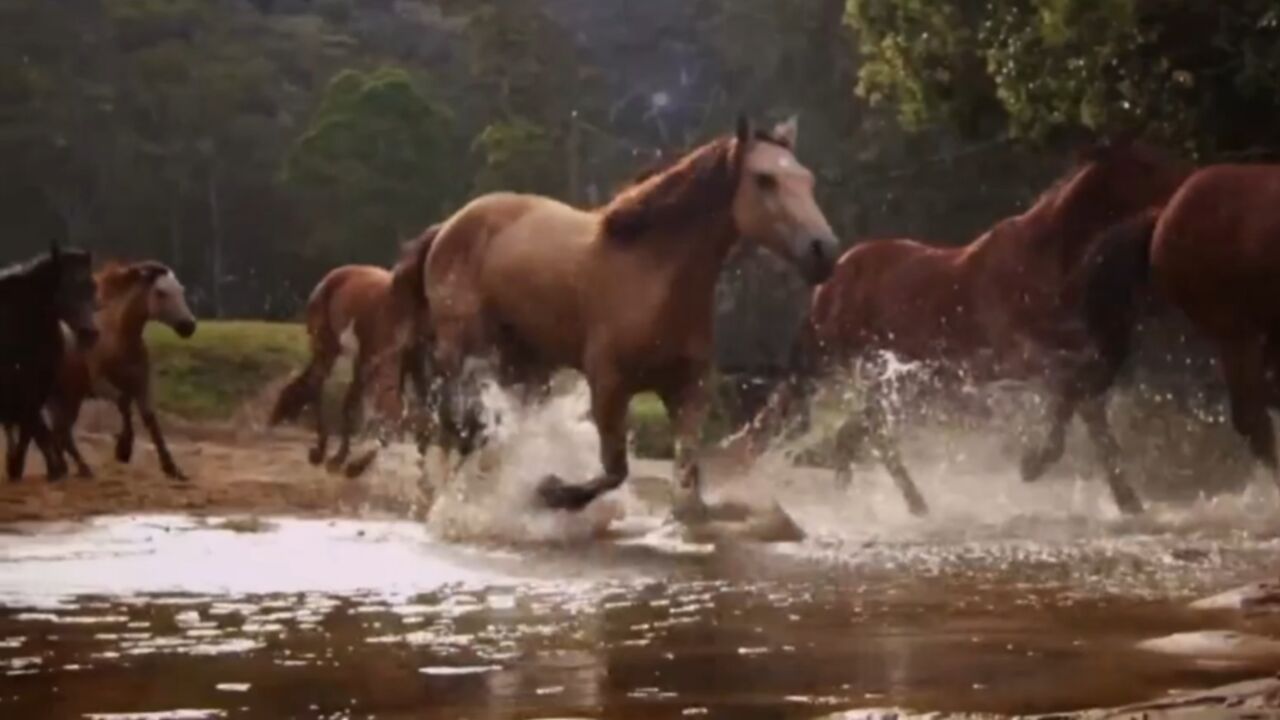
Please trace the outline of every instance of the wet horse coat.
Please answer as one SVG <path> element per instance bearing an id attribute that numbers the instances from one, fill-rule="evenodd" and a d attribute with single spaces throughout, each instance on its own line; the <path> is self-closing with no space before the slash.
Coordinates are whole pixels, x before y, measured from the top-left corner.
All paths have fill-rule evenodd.
<path id="1" fill-rule="evenodd" d="M 815 290 L 797 353 L 797 371 L 809 379 L 878 352 L 944 369 L 943 382 L 1046 378 L 1055 388 L 1053 425 L 1046 443 L 1029 451 L 1023 463 L 1024 477 L 1032 481 L 1062 454 L 1064 429 L 1077 409 L 1080 391 L 1063 384 L 1089 346 L 1078 317 L 1078 273 L 1083 258 L 1100 231 L 1172 195 L 1189 171 L 1139 143 L 1102 144 L 1084 153 L 1080 165 L 1021 214 L 1001 221 L 970 244 L 959 247 L 938 247 L 908 239 L 861 241 L 841 257 L 831 279 Z M 867 406 L 838 432 L 838 471 L 844 480 L 860 440 L 868 440 L 904 495 L 911 510 L 919 515 L 928 509 L 888 432 L 882 387 L 873 387 Z M 1078 407 L 1100 452 L 1118 504 L 1135 511 L 1140 504 L 1119 474 L 1119 460 L 1101 403 Z M 784 387 L 742 438 L 771 430 L 812 382 L 807 380 Z"/>
<path id="2" fill-rule="evenodd" d="M 184 289 L 171 269 L 160 262 L 145 261 L 131 264 L 110 263 L 95 275 L 99 308 L 95 316 L 101 335 L 101 340 L 89 349 L 71 348 L 63 355 L 54 392 L 47 404 L 55 435 L 62 449 L 71 456 L 82 476 L 89 477 L 92 472 L 79 450 L 72 432 L 84 401 L 90 398 L 109 400 L 115 404 L 121 416 L 122 428 L 115 445 L 115 458 L 122 463 L 131 461 L 134 443 L 132 412 L 135 405 L 156 449 L 163 472 L 171 478 L 186 479 L 172 458 L 156 417 L 151 390 L 151 364 L 143 333 L 147 324 L 153 320 L 169 325 L 180 337 L 189 338 L 196 330 L 197 322 L 186 302 Z"/>
<path id="3" fill-rule="evenodd" d="M 442 404 L 441 428 L 455 436 L 467 433 L 461 379 L 466 359 L 496 359 L 498 377 L 504 384 L 540 388 L 554 368 L 574 368 L 584 373 L 591 392 L 591 415 L 601 438 L 601 474 L 584 485 L 570 485 L 555 477 L 545 478 L 539 492 L 549 507 L 576 510 L 626 481 L 626 414 L 632 396 L 651 389 L 663 398 L 677 435 L 677 473 L 690 494 L 680 513 L 691 518 L 702 514 L 694 452 L 707 403 L 706 378 L 711 358 L 714 287 L 726 257 L 741 237 L 751 238 L 793 262 L 812 283 L 825 279 L 835 255 L 836 240 L 812 196 L 813 176 L 794 157 L 795 123 L 785 123 L 768 134 L 754 134 L 743 120 L 735 136 L 718 139 L 691 152 L 663 171 L 651 173 L 600 209 L 586 212 L 540 196 L 499 193 L 477 198 L 446 222 L 427 260 L 425 282 L 438 371 L 446 378 L 447 398 Z M 456 445 L 471 446 L 471 441 L 458 437 Z"/>
<path id="4" fill-rule="evenodd" d="M 1105 356 L 1118 368 L 1131 352 L 1131 334 L 1140 314 L 1140 302 L 1148 285 L 1162 299 L 1183 313 L 1216 347 L 1228 388 L 1232 425 L 1247 441 L 1251 452 L 1280 480 L 1274 429 L 1267 409 L 1280 409 L 1280 298 L 1277 294 L 1277 280 L 1280 276 L 1280 165 L 1217 165 L 1200 169 L 1192 174 L 1168 203 L 1117 227 L 1100 243 L 1092 259 L 1086 294 L 1086 311 L 1090 330 Z M 1114 374 L 1098 389 L 1105 389 Z"/>

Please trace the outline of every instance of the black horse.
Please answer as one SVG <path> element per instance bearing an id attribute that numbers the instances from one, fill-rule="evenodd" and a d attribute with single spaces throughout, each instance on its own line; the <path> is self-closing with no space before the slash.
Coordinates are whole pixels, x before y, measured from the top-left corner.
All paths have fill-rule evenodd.
<path id="1" fill-rule="evenodd" d="M 65 342 L 63 324 L 75 334 L 71 341 L 90 345 L 97 337 L 94 315 L 96 290 L 92 276 L 91 257 L 86 250 L 62 249 L 55 243 L 48 254 L 0 270 L 0 424 L 4 425 L 8 445 L 7 469 L 10 480 L 20 479 L 24 471 L 26 450 L 31 439 L 36 442 L 44 456 L 50 481 L 66 476 L 67 467 L 42 416 L 42 409 L 52 390 Z"/>

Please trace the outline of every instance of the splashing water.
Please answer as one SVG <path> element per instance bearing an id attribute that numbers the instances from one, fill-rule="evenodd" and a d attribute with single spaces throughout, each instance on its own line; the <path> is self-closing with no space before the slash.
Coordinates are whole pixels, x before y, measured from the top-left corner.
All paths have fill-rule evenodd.
<path id="1" fill-rule="evenodd" d="M 486 446 L 455 471 L 444 458 L 437 458 L 432 476 L 437 478 L 437 500 L 428 517 L 429 526 L 442 537 L 453 540 L 510 542 L 575 542 L 597 537 L 623 512 L 623 499 L 615 493 L 601 498 L 579 513 L 552 511 L 541 506 L 536 493 L 537 486 L 547 474 L 555 474 L 570 482 L 585 482 L 599 472 L 598 437 L 588 414 L 588 391 L 581 383 L 570 392 L 550 398 L 546 402 L 528 407 L 493 383 L 486 383 L 480 395 L 489 436 Z"/>

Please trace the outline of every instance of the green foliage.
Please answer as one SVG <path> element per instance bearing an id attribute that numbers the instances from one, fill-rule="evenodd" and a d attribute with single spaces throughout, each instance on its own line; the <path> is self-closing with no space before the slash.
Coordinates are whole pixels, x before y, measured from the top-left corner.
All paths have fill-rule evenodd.
<path id="1" fill-rule="evenodd" d="M 312 206 L 318 209 L 318 226 L 334 237 L 338 247 L 356 248 L 381 245 L 386 248 L 445 215 L 460 196 L 453 149 L 452 119 L 448 111 L 429 98 L 402 68 L 384 68 L 368 73 L 347 69 L 333 78 L 306 129 L 291 148 L 284 167 L 284 181 L 308 194 Z"/>
<path id="2" fill-rule="evenodd" d="M 1005 124 L 1014 134 L 1038 140 L 1081 129 L 1099 132 L 1141 129 L 1168 142 L 1208 156 L 1278 143 L 1280 132 L 1270 120 L 1280 108 L 1280 9 L 1266 0 L 1231 3 L 1140 3 L 1135 0 L 1092 2 L 1088 0 L 944 0 L 849 0 L 846 22 L 858 33 L 863 62 L 857 90 L 870 101 L 891 104 L 905 123 L 915 128 L 934 121 L 954 122 L 969 130 Z"/>
<path id="3" fill-rule="evenodd" d="M 477 193 L 502 190 L 558 195 L 563 190 L 565 181 L 553 138 L 545 128 L 521 119 L 498 121 L 486 127 L 476 138 L 472 148 L 479 158 L 479 165 L 475 176 L 474 189 Z"/>

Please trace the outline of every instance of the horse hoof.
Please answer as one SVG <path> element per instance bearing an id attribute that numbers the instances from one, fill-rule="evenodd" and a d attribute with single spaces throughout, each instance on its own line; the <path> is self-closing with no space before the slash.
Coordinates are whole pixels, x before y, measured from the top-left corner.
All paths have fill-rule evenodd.
<path id="1" fill-rule="evenodd" d="M 190 479 L 181 471 L 175 467 L 164 469 L 164 473 L 170 480 L 185 482 Z"/>
<path id="2" fill-rule="evenodd" d="M 349 479 L 355 479 L 363 475 L 370 467 L 376 458 L 376 451 L 371 450 L 347 464 L 344 471 L 345 476 Z"/>
<path id="3" fill-rule="evenodd" d="M 908 508 L 910 513 L 915 517 L 926 517 L 929 513 L 928 504 L 922 499 L 924 498 L 918 498 L 908 499 Z"/>
<path id="4" fill-rule="evenodd" d="M 1022 460 L 1020 467 L 1020 472 L 1021 478 L 1024 483 L 1033 483 L 1039 480 L 1043 475 L 1046 469 L 1046 465 L 1044 461 L 1035 455 L 1027 455 Z"/>
<path id="5" fill-rule="evenodd" d="M 1129 516 L 1141 515 L 1144 511 L 1144 507 L 1142 502 L 1132 490 L 1127 489 L 1122 491 L 1115 491 L 1114 494 L 1115 501 L 1122 514 Z"/>
<path id="6" fill-rule="evenodd" d="M 317 448 L 312 448 L 308 454 L 308 461 L 314 466 L 318 466 L 324 463 L 324 451 Z"/>
<path id="7" fill-rule="evenodd" d="M 132 449 L 118 446 L 115 452 L 115 457 L 118 462 L 123 464 L 127 464 L 131 462 L 132 454 Z"/>
<path id="8" fill-rule="evenodd" d="M 545 505 L 551 509 L 576 512 L 581 510 L 596 498 L 594 494 L 582 486 L 570 485 L 557 476 L 547 474 L 539 484 L 537 492 Z"/>

